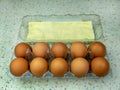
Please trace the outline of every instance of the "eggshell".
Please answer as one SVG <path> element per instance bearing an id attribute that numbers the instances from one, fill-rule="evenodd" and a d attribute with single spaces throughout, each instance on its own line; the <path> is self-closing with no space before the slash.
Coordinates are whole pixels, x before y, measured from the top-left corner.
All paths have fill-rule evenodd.
<path id="1" fill-rule="evenodd" d="M 73 42 L 70 48 L 70 49 L 72 56 L 76 58 L 77 57 L 85 57 L 87 54 L 87 49 L 86 45 L 82 42 L 74 42 L 74 44 Z"/>
<path id="2" fill-rule="evenodd" d="M 30 70 L 32 74 L 38 77 L 43 76 L 43 74 L 47 72 L 48 68 L 48 64 L 46 60 L 45 59 L 40 57 L 37 57 L 33 59 L 30 64 Z"/>
<path id="3" fill-rule="evenodd" d="M 104 44 L 100 42 L 94 42 L 90 44 L 88 48 L 88 49 L 91 53 L 92 55 L 93 53 L 94 57 L 104 57 L 106 54 L 106 48 Z"/>
<path id="4" fill-rule="evenodd" d="M 28 69 L 28 61 L 23 58 L 15 58 L 15 60 L 14 58 L 10 64 L 10 72 L 15 76 L 20 76 L 25 73 Z"/>
<path id="5" fill-rule="evenodd" d="M 71 63 L 71 71 L 74 75 L 78 77 L 82 77 L 86 75 L 88 73 L 89 69 L 89 64 L 87 60 L 81 57 L 82 58 L 75 58 Z"/>
<path id="6" fill-rule="evenodd" d="M 65 58 L 67 54 L 67 47 L 64 43 L 60 42 L 55 43 L 52 47 L 51 50 L 51 51 L 54 56 L 54 57 L 59 58 Z"/>
<path id="7" fill-rule="evenodd" d="M 107 75 L 109 71 L 110 67 L 109 62 L 107 61 L 108 60 L 103 57 L 97 57 L 93 59 L 91 63 L 91 69 L 94 74 L 100 77 L 103 76 Z"/>
<path id="8" fill-rule="evenodd" d="M 63 77 L 66 72 L 67 74 L 68 70 L 68 64 L 65 59 L 61 58 L 56 58 L 54 59 L 53 59 L 50 65 L 50 70 L 53 75 L 59 77 Z"/>
<path id="9" fill-rule="evenodd" d="M 29 44 L 22 42 L 18 44 L 17 44 L 14 50 L 14 53 L 16 57 L 23 57 L 24 58 L 26 56 L 27 50 L 31 50 L 31 46 Z"/>
<path id="10" fill-rule="evenodd" d="M 44 58 L 48 56 L 49 50 L 49 45 L 47 43 L 43 42 L 38 42 L 36 43 L 35 43 L 32 49 L 33 50 L 33 54 L 37 57 L 43 57 Z"/>

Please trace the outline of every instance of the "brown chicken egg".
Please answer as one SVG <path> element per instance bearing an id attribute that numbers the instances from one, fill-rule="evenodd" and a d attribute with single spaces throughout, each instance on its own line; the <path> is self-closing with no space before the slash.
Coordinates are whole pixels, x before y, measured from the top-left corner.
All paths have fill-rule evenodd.
<path id="1" fill-rule="evenodd" d="M 10 64 L 10 72 L 15 76 L 20 76 L 25 73 L 28 69 L 28 61 L 26 59 L 22 58 L 15 58 L 15 60 L 14 58 Z"/>
<path id="2" fill-rule="evenodd" d="M 38 77 L 43 76 L 43 74 L 47 72 L 48 68 L 48 64 L 46 60 L 45 59 L 40 57 L 37 57 L 33 59 L 30 64 L 30 70 L 32 74 Z"/>
<path id="3" fill-rule="evenodd" d="M 106 48 L 104 44 L 100 42 L 94 42 L 90 44 L 88 48 L 88 52 L 89 50 L 93 56 L 96 57 L 104 57 L 106 54 Z"/>
<path id="4" fill-rule="evenodd" d="M 89 69 L 89 64 L 87 60 L 81 57 L 82 58 L 75 58 L 71 63 L 71 71 L 74 75 L 78 77 L 82 77 L 86 75 L 88 73 Z"/>
<path id="5" fill-rule="evenodd" d="M 50 70 L 53 75 L 59 77 L 63 77 L 66 72 L 67 74 L 68 70 L 68 64 L 65 59 L 61 58 L 56 58 L 54 59 L 53 59 L 50 65 Z"/>
<path id="6" fill-rule="evenodd" d="M 64 43 L 60 42 L 55 43 L 52 47 L 51 50 L 51 51 L 54 56 L 54 57 L 59 58 L 65 58 L 67 54 L 67 47 Z"/>
<path id="7" fill-rule="evenodd" d="M 33 54 L 37 57 L 43 57 L 44 58 L 48 56 L 49 50 L 49 45 L 47 43 L 43 42 L 38 42 L 37 44 L 36 42 L 32 49 L 33 50 Z"/>
<path id="8" fill-rule="evenodd" d="M 77 57 L 85 57 L 87 53 L 87 49 L 86 45 L 82 42 L 74 42 L 74 44 L 73 42 L 70 48 L 70 49 L 72 56 L 76 58 Z"/>
<path id="9" fill-rule="evenodd" d="M 26 55 L 27 50 L 31 50 L 31 46 L 28 44 L 23 42 L 18 44 L 17 44 L 14 50 L 14 53 L 16 57 L 23 57 L 23 59 Z"/>
<path id="10" fill-rule="evenodd" d="M 97 57 L 93 59 L 91 63 L 91 69 L 92 71 L 95 75 L 100 77 L 103 76 L 107 75 L 109 71 L 110 67 L 109 62 L 107 61 L 108 60 L 103 57 Z"/>

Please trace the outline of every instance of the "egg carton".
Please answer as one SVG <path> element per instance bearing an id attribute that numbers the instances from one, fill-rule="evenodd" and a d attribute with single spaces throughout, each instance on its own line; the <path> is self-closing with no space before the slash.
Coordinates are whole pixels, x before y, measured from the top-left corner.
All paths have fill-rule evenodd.
<path id="1" fill-rule="evenodd" d="M 66 74 L 65 73 L 63 77 L 57 77 L 53 75 L 50 71 L 49 69 L 46 73 L 44 73 L 42 77 L 38 77 L 39 78 L 44 78 L 42 79 L 47 78 L 45 79 L 50 78 L 79 78 L 75 76 L 70 70 L 70 65 L 73 59 L 74 59 L 70 52 L 69 47 L 70 49 L 71 44 L 66 44 L 68 49 L 67 55 L 65 59 L 67 61 L 68 65 L 69 69 L 68 67 L 68 72 Z M 97 76 L 89 70 L 87 74 L 85 76 L 81 77 L 81 79 L 90 78 L 95 78 L 93 79 L 101 78 Z M 32 75 L 32 74 L 29 69 L 28 71 L 18 78 L 26 78 L 30 77 L 28 78 L 35 77 L 37 76 Z M 30 63 L 33 59 L 34 58 L 35 58 L 30 50 L 29 49 L 26 53 L 27 57 L 26 58 L 29 62 Z M 51 62 L 54 58 L 54 57 L 50 51 L 48 53 L 49 55 L 46 59 L 48 63 L 49 67 Z M 107 76 L 107 78 L 111 78 L 112 76 L 112 72 L 111 67 Z M 10 77 L 14 77 L 10 72 L 9 68 L 8 71 L 9 73 L 6 74 Z M 85 59 L 88 60 L 89 64 L 90 64 L 91 61 L 90 58 L 86 57 L 88 56 L 86 55 Z M 105 58 L 109 60 L 108 55 L 106 55 Z M 50 50 L 53 44 L 49 44 L 50 48 Z M 14 55 L 11 60 L 16 57 L 15 56 L 15 55 Z M 86 44 L 87 47 L 89 44 Z M 31 48 L 33 45 L 32 43 Z M 30 44 L 29 42 L 28 44 Z"/>
<path id="2" fill-rule="evenodd" d="M 92 21 L 94 33 L 95 35 L 95 42 L 96 40 L 100 41 L 99 40 L 104 38 L 102 30 L 102 24 L 101 26 L 100 16 L 95 14 L 88 14 L 72 15 L 68 14 L 66 15 L 28 15 L 23 17 L 22 22 L 20 28 L 18 39 L 19 40 L 27 43 L 31 45 L 31 46 L 35 44 L 37 42 L 29 42 L 26 40 L 28 32 L 28 23 L 32 21 L 38 22 L 47 21 L 69 21 L 67 22 L 72 21 Z M 48 78 L 76 78 L 78 77 L 74 77 L 76 76 L 70 72 L 70 68 L 69 67 L 69 71 L 63 76 L 65 77 L 57 77 L 53 76 L 53 75 L 49 70 L 41 77 L 38 78 L 45 78 L 43 79 Z M 87 75 L 81 78 L 84 78 L 82 79 L 89 78 L 100 78 L 98 77 L 90 71 L 89 71 Z M 32 75 L 30 71 L 27 72 L 20 77 L 18 78 L 25 78 L 30 77 L 28 78 L 34 77 L 36 77 Z M 67 61 L 69 66 L 70 67 L 71 59 L 72 61 L 73 57 L 72 58 L 69 51 L 71 50 L 68 50 L 68 56 L 66 58 Z M 68 39 L 68 42 L 63 42 L 66 43 L 67 47 L 69 48 L 71 44 L 74 41 L 69 41 Z M 50 65 L 51 60 L 54 58 L 52 54 L 48 59 L 49 59 L 48 62 Z M 8 68 L 8 72 L 10 73 L 7 73 L 8 76 L 12 78 L 14 77 L 15 78 L 10 72 Z M 112 71 L 110 68 L 110 71 L 108 75 L 106 76 L 109 77 L 111 78 L 112 76 Z M 85 42 L 83 42 L 87 45 L 94 40 L 90 40 Z M 49 43 L 50 47 L 51 47 L 54 42 L 51 39 L 51 42 L 46 42 Z M 106 55 L 106 57 L 109 61 L 108 55 Z M 11 60 L 15 57 L 13 56 Z M 58 42 L 60 42 L 59 39 Z M 75 39 L 74 42 L 76 41 Z"/>

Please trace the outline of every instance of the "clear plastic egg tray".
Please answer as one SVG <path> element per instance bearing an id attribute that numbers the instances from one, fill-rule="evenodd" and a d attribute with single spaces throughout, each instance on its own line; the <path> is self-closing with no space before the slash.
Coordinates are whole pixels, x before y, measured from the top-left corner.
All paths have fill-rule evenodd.
<path id="1" fill-rule="evenodd" d="M 72 21 L 92 21 L 93 27 L 95 38 L 94 42 L 95 41 L 99 41 L 100 39 L 104 39 L 102 29 L 101 20 L 100 22 L 100 17 L 99 15 L 91 14 L 82 14 L 78 15 L 50 15 L 46 16 L 42 15 L 28 15 L 24 17 L 23 16 L 22 22 L 20 28 L 19 35 L 19 39 L 23 40 L 22 41 L 27 43 L 31 45 L 32 46 L 37 42 L 27 42 L 26 37 L 27 39 L 28 29 L 28 23 L 30 22 L 34 22 L 32 21 L 36 22 L 49 21 L 53 22 L 51 21 L 62 21 L 60 22 L 69 21 L 67 22 Z M 68 54 L 66 58 L 67 63 L 68 61 L 69 68 L 68 72 L 63 76 L 65 77 L 55 77 L 49 70 L 41 77 L 38 78 L 76 78 L 78 77 L 74 77 L 76 76 L 70 72 L 70 64 L 73 59 L 71 56 L 70 51 L 68 48 Z M 89 71 L 87 75 L 81 78 L 100 78 L 98 77 L 90 71 Z M 32 75 L 30 71 L 27 72 L 20 77 L 20 78 L 24 78 L 31 77 L 29 78 L 36 77 Z M 53 60 L 54 57 L 51 55 L 49 55 L 49 57 L 47 61 L 48 61 L 48 64 L 50 64 L 51 60 Z M 66 47 L 70 48 L 72 42 L 70 41 L 66 42 L 63 42 L 68 46 Z M 110 71 L 108 75 L 106 76 L 109 77 L 111 78 L 112 76 L 112 71 L 110 68 Z M 92 40 L 90 40 L 83 43 L 86 43 L 86 45 L 90 45 L 88 44 L 94 41 Z M 54 42 L 50 41 L 52 42 L 47 42 L 50 46 L 51 49 L 51 45 L 52 46 Z M 13 76 L 10 72 L 10 70 L 8 74 L 9 76 Z M 108 55 L 106 55 L 105 58 L 109 60 Z M 13 59 L 15 56 L 12 57 L 12 58 Z M 75 39 L 74 42 L 76 41 Z M 80 39 L 79 41 L 81 41 Z M 40 40 L 39 42 L 41 42 Z"/>

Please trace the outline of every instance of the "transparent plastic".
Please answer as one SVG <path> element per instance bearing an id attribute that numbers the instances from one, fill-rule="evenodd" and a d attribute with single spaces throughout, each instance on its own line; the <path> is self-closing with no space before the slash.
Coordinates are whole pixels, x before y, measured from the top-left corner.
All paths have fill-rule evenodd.
<path id="1" fill-rule="evenodd" d="M 22 22 L 20 28 L 19 36 L 22 40 L 27 42 L 28 28 L 28 23 L 31 22 L 45 22 L 49 21 L 52 22 L 56 21 L 63 22 L 68 21 L 66 22 L 73 21 L 92 21 L 93 27 L 95 38 L 95 40 L 98 40 L 103 37 L 102 26 L 101 27 L 100 17 L 99 15 L 91 14 L 81 14 L 79 15 L 50 15 L 46 16 L 40 15 L 34 15 L 32 16 L 28 15 L 23 17 Z M 67 43 L 70 42 L 79 41 L 77 40 L 75 39 L 71 41 L 69 39 Z M 85 40 L 85 43 L 86 42 L 90 42 L 94 40 Z M 50 42 L 54 42 L 53 40 L 49 40 Z M 80 40 L 80 41 L 84 41 L 84 40 Z M 31 42 L 35 42 L 37 41 L 33 41 Z"/>
<path id="2" fill-rule="evenodd" d="M 23 16 L 22 22 L 20 28 L 19 35 L 18 39 L 20 36 L 20 40 L 21 39 L 25 42 L 31 45 L 32 46 L 37 42 L 32 41 L 34 42 L 27 42 L 26 37 L 27 39 L 28 29 L 28 23 L 31 22 L 35 21 L 36 22 L 49 21 L 53 22 L 51 21 L 55 22 L 53 21 L 69 21 L 67 22 L 72 21 L 92 21 L 95 38 L 95 42 L 97 40 L 99 40 L 103 38 L 102 25 L 101 27 L 100 17 L 99 15 L 91 14 L 81 14 L 79 15 L 52 15 L 47 16 L 39 15 L 34 15 L 32 16 L 28 15 L 24 17 Z M 62 77 L 56 77 L 48 70 L 42 77 L 38 77 L 41 78 L 45 79 L 48 78 L 55 78 L 53 79 L 58 78 L 78 78 L 75 75 L 70 72 L 70 64 L 73 59 L 73 57 L 71 56 L 69 48 L 70 48 L 72 42 L 69 43 L 69 40 L 66 44 L 68 48 L 68 54 L 66 58 L 67 63 L 68 61 L 69 68 L 68 72 Z M 90 71 L 89 70 L 88 74 L 81 78 L 79 79 L 94 78 L 100 78 L 98 77 Z M 27 78 L 36 77 L 32 75 L 30 71 L 27 72 L 20 77 L 21 78 L 25 78 L 29 77 Z M 48 61 L 48 64 L 50 64 L 50 63 L 54 58 L 50 52 L 49 51 L 49 56 L 50 56 L 47 61 Z M 107 76 L 107 77 L 111 78 L 112 76 L 112 71 L 111 68 Z M 93 42 L 93 40 L 92 40 L 88 42 L 87 41 L 85 42 L 87 46 L 88 45 L 89 45 L 90 42 Z M 46 42 L 50 45 L 50 49 L 53 44 L 54 43 L 51 43 L 52 41 L 50 42 Z M 10 72 L 9 70 L 8 76 L 13 77 L 13 76 Z M 28 57 L 28 59 L 30 54 L 31 56 L 31 53 L 31 52 L 25 52 L 29 54 Z M 108 56 L 107 54 L 105 58 L 109 60 Z M 88 59 L 89 63 L 91 62 Z M 15 57 L 16 56 L 12 57 L 15 58 Z M 76 41 L 75 39 L 74 41 Z M 79 41 L 81 41 L 80 39 Z M 30 55 L 30 59 L 31 57 Z"/>

